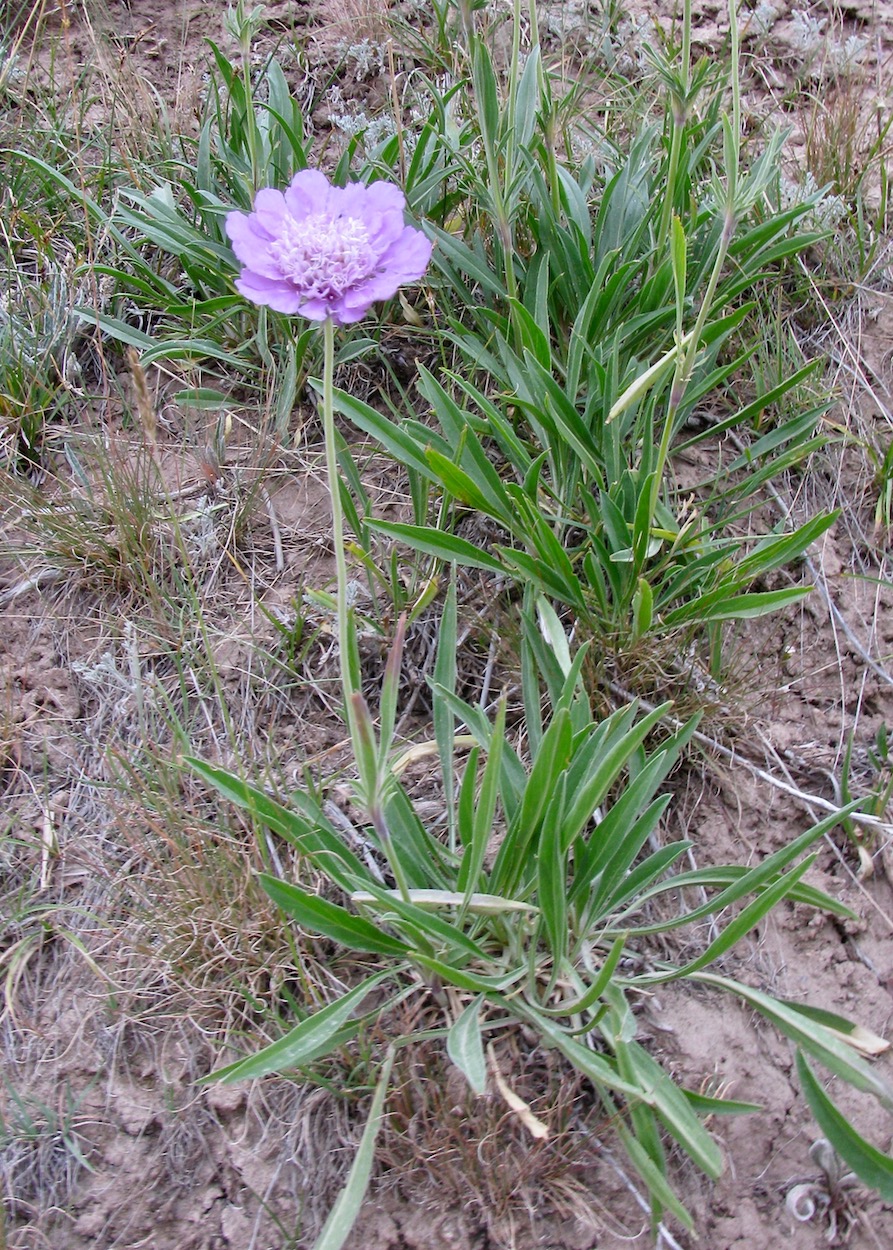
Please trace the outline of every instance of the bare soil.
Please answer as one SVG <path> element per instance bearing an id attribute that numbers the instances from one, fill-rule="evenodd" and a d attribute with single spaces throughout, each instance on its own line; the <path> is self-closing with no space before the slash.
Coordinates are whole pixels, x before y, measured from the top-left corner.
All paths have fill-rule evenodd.
<path id="1" fill-rule="evenodd" d="M 141 711 L 134 705 L 133 671 L 164 673 L 151 645 L 151 621 L 133 594 L 73 573 L 39 579 L 40 553 L 22 553 L 21 509 L 10 505 L 0 575 L 0 662 L 5 688 L 0 725 L 0 777 L 14 853 L 0 867 L 9 899 L 18 872 L 27 906 L 8 925 L 6 974 L 13 1011 L 3 1018 L 3 1121 L 22 1125 L 23 1104 L 32 1124 L 0 1158 L 13 1189 L 0 1246 L 62 1250 L 271 1250 L 310 1245 L 350 1163 L 367 1102 L 277 1079 L 248 1087 L 196 1086 L 220 1052 L 231 1015 L 208 984 L 191 1005 L 178 987 L 177 967 L 189 967 L 189 951 L 159 953 L 136 923 L 108 906 L 129 871 L 138 879 L 139 820 L 151 827 L 162 808 L 115 807 L 108 753 L 136 761 Z M 642 1006 L 639 1036 L 686 1085 L 760 1103 L 764 1111 L 713 1123 L 728 1162 L 721 1180 L 709 1184 L 681 1159 L 674 1161 L 676 1186 L 695 1217 L 699 1235 L 655 1233 L 583 1088 L 557 1079 L 548 1054 L 512 1056 L 515 1085 L 555 1130 L 548 1144 L 534 1144 L 494 1093 L 475 1103 L 433 1054 L 401 1072 L 381 1168 L 349 1246 L 354 1250 L 482 1250 L 492 1247 L 605 1250 L 652 1245 L 757 1250 L 893 1246 L 893 1208 L 858 1187 L 834 1190 L 809 1150 L 819 1136 L 797 1084 L 790 1044 L 736 1002 L 691 986 L 662 990 Z M 888 534 L 873 531 L 864 473 L 855 458 L 830 453 L 792 506 L 821 506 L 845 480 L 852 508 L 811 556 L 821 587 L 800 612 L 743 630 L 735 645 L 747 686 L 736 692 L 736 763 L 705 754 L 679 778 L 672 836 L 692 838 L 696 863 L 756 862 L 825 814 L 756 775 L 763 768 L 792 788 L 833 802 L 847 736 L 854 732 L 858 762 L 883 721 L 893 725 L 893 595 Z M 251 736 L 277 744 L 289 784 L 298 784 L 303 763 L 340 748 L 340 732 L 321 701 L 263 664 L 278 638 L 269 618 L 252 609 L 258 590 L 266 608 L 287 611 L 307 585 L 324 585 L 331 569 L 318 437 L 311 433 L 299 468 L 283 453 L 270 472 L 271 508 L 229 469 L 215 488 L 175 431 L 161 438 L 170 488 L 190 491 L 190 506 L 244 503 L 239 569 L 220 555 L 205 607 L 219 679 Z M 852 907 L 860 920 L 847 924 L 799 907 L 781 907 L 724 965 L 743 982 L 838 1012 L 887 1037 L 893 1014 L 893 895 L 887 845 L 872 845 L 872 874 L 863 877 L 852 845 L 840 830 L 824 842 L 807 879 Z M 220 40 L 221 7 L 180 0 L 107 0 L 107 15 L 90 19 L 111 50 L 173 105 L 200 90 L 205 37 Z M 847 313 L 860 371 L 841 408 L 840 420 L 883 423 L 891 405 L 893 308 L 883 274 Z M 311 60 L 341 38 L 380 34 L 372 0 L 272 0 L 267 18 L 309 34 Z M 780 99 L 794 59 L 790 14 L 773 27 L 751 82 L 755 109 Z M 868 36 L 871 61 L 883 72 L 893 35 L 890 5 L 847 4 L 835 19 Z M 240 943 L 278 922 L 242 881 L 227 896 L 251 906 L 250 922 L 235 911 L 222 965 L 239 960 Z M 832 1084 L 831 1093 L 874 1143 L 889 1148 L 893 1118 L 875 1103 Z M 59 28 L 75 64 L 96 54 L 84 7 L 68 4 L 71 28 Z M 699 3 L 698 39 L 711 52 L 726 37 L 721 5 Z M 812 1216 L 798 1220 L 787 1198 L 800 1185 L 812 1184 Z M 582 5 L 547 7 L 548 16 L 571 21 Z M 273 514 L 284 559 L 276 568 Z M 315 655 L 324 672 L 325 630 Z"/>

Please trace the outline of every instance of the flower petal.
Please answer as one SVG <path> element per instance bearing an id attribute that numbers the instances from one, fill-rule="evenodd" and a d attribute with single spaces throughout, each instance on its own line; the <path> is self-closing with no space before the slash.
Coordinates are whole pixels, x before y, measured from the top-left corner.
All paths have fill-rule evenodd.
<path id="1" fill-rule="evenodd" d="M 335 309 L 331 302 L 320 298 L 313 298 L 303 302 L 298 310 L 301 315 L 311 320 L 322 321 L 331 315 L 340 325 L 341 323 L 335 313 Z"/>
<path id="2" fill-rule="evenodd" d="M 240 212 L 233 212 L 228 214 L 225 220 L 225 228 L 231 242 L 234 253 L 240 262 L 266 277 L 278 279 L 282 277 L 280 268 L 269 252 L 270 236 L 254 215 L 247 215 Z"/>
<path id="3" fill-rule="evenodd" d="M 389 246 L 397 240 L 405 228 L 404 216 L 402 212 L 368 213 L 364 219 L 364 223 L 368 233 L 370 246 L 379 256 L 385 252 Z"/>
<path id="4" fill-rule="evenodd" d="M 401 279 L 389 272 L 382 272 L 372 276 L 345 293 L 338 304 L 351 314 L 350 320 L 354 320 L 364 315 L 373 304 L 391 298 L 397 291 L 401 284 Z"/>
<path id="5" fill-rule="evenodd" d="M 307 169 L 296 174 L 284 194 L 285 201 L 289 210 L 296 219 L 301 220 L 307 216 L 326 212 L 330 193 L 333 189 L 327 177 L 319 171 Z"/>
<path id="6" fill-rule="evenodd" d="M 366 186 L 366 203 L 367 211 L 385 214 L 392 212 L 399 213 L 401 217 L 406 207 L 406 200 L 403 191 L 396 185 L 382 181 L 376 181 Z"/>
<path id="7" fill-rule="evenodd" d="M 265 188 L 257 191 L 254 202 L 254 214 L 259 225 L 268 232 L 270 238 L 275 239 L 281 230 L 283 221 L 288 211 L 283 193 L 273 188 Z"/>
<path id="8" fill-rule="evenodd" d="M 361 320 L 365 317 L 370 308 L 366 307 L 355 310 L 346 307 L 342 304 L 332 311 L 333 319 L 337 325 L 342 325 L 351 324 Z"/>
<path id="9" fill-rule="evenodd" d="M 423 276 L 428 266 L 433 250 L 433 242 L 421 231 L 412 227 L 405 227 L 398 238 L 389 246 L 379 259 L 379 272 L 386 272 L 397 277 L 397 285 L 416 281 Z"/>
<path id="10" fill-rule="evenodd" d="M 405 197 L 400 188 L 392 184 L 383 182 L 376 182 L 369 185 L 358 183 L 351 183 L 343 188 L 333 188 L 330 208 L 336 216 L 350 216 L 360 219 L 368 229 L 373 221 L 378 221 L 382 215 L 395 214 L 402 223 L 405 206 Z"/>
<path id="11" fill-rule="evenodd" d="M 300 312 L 302 299 L 300 292 L 291 284 L 283 280 L 275 281 L 245 268 L 235 284 L 240 293 L 248 300 L 257 304 L 267 306 L 276 311 L 288 314 L 294 314 Z"/>

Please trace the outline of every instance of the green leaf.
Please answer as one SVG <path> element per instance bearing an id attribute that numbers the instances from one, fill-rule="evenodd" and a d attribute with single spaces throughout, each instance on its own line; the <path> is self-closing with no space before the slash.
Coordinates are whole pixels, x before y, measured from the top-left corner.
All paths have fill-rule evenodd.
<path id="1" fill-rule="evenodd" d="M 432 717 L 440 761 L 447 812 L 448 843 L 451 850 L 455 851 L 457 846 L 454 749 L 455 717 L 447 702 L 437 691 L 438 686 L 454 694 L 457 680 L 457 604 L 455 568 L 452 568 L 442 611 L 434 670 L 434 683 Z"/>
<path id="2" fill-rule="evenodd" d="M 522 979 L 527 973 L 526 966 L 495 976 L 486 975 L 467 970 L 426 955 L 417 954 L 413 956 L 414 962 L 430 970 L 444 983 L 472 993 L 483 993 L 489 996 L 497 995 Z"/>
<path id="3" fill-rule="evenodd" d="M 662 883 L 653 889 L 652 894 L 671 889 L 675 891 L 691 887 L 705 888 L 713 886 L 726 887 L 746 876 L 750 870 L 743 865 L 723 865 L 677 874 L 670 880 Z M 857 919 L 857 913 L 838 900 L 815 887 L 800 882 L 790 892 L 789 899 L 848 919 Z"/>
<path id="4" fill-rule="evenodd" d="M 519 882 L 526 877 L 529 857 L 536 855 L 536 837 L 543 814 L 558 782 L 567 765 L 571 749 L 572 731 L 570 713 L 563 707 L 556 715 L 541 738 L 524 791 L 522 801 L 499 849 L 492 869 L 490 886 L 497 891 L 513 891 Z"/>
<path id="5" fill-rule="evenodd" d="M 480 1022 L 480 1011 L 483 1001 L 483 996 L 478 996 L 466 1007 L 450 1029 L 446 1041 L 447 1054 L 465 1076 L 475 1093 L 482 1095 L 486 1092 L 486 1062 L 483 1047 Z"/>
<path id="6" fill-rule="evenodd" d="M 696 1112 L 700 1115 L 705 1117 L 709 1115 L 732 1115 L 758 1113 L 764 1108 L 759 1104 L 742 1101 L 704 1095 L 695 1091 L 683 1090 L 684 1095 Z"/>
<path id="7" fill-rule="evenodd" d="M 475 39 L 472 46 L 472 64 L 474 88 L 477 104 L 477 114 L 481 130 L 481 137 L 489 155 L 495 157 L 499 141 L 499 127 L 500 113 L 496 79 L 491 58 L 486 44 L 480 39 Z"/>
<path id="8" fill-rule="evenodd" d="M 552 363 L 550 344 L 546 332 L 538 324 L 528 309 L 516 299 L 510 299 L 509 304 L 513 321 L 518 330 L 524 350 L 530 354 L 545 369 L 551 371 Z"/>
<path id="9" fill-rule="evenodd" d="M 649 925 L 630 926 L 629 932 L 639 934 L 663 931 L 692 923 L 704 917 L 717 914 L 724 908 L 748 894 L 755 893 L 774 881 L 783 868 L 856 807 L 857 803 L 851 803 L 803 833 L 786 846 L 779 849 L 755 867 L 738 876 L 733 870 L 731 882 L 721 894 L 685 914 Z M 679 888 L 691 879 L 689 873 L 652 887 L 636 899 L 636 909 L 640 910 L 645 900 L 666 890 Z M 805 888 L 794 885 L 796 890 Z"/>
<path id="10" fill-rule="evenodd" d="M 50 181 L 61 187 L 100 226 L 100 232 L 103 236 L 108 235 L 128 255 L 140 266 L 144 263 L 133 243 L 114 226 L 107 212 L 81 188 L 77 186 L 54 166 L 27 152 L 4 147 L 0 151 L 0 155 L 16 157 L 25 161 L 48 177 Z"/>
<path id="11" fill-rule="evenodd" d="M 198 387 L 179 391 L 171 396 L 172 400 L 179 405 L 204 410 L 217 410 L 224 409 L 232 405 L 233 401 L 231 397 L 221 392 L 211 388 Z"/>
<path id="12" fill-rule="evenodd" d="M 635 1079 L 652 1092 L 654 1110 L 666 1128 L 700 1168 L 715 1180 L 723 1171 L 723 1158 L 719 1147 L 704 1127 L 684 1093 L 642 1047 L 633 1041 L 622 1044 Z"/>
<path id="13" fill-rule="evenodd" d="M 340 389 L 334 388 L 334 409 L 350 420 L 361 430 L 377 440 L 402 464 L 433 482 L 437 480 L 425 457 L 425 448 L 404 428 L 373 408 Z"/>
<path id="14" fill-rule="evenodd" d="M 527 56 L 522 74 L 518 83 L 514 118 L 517 144 L 522 148 L 529 144 L 535 131 L 537 115 L 540 104 L 540 75 L 542 71 L 540 64 L 541 52 L 538 44 L 534 43 Z"/>
<path id="15" fill-rule="evenodd" d="M 567 919 L 567 850 L 563 837 L 563 820 L 567 787 L 567 774 L 562 774 L 544 817 L 536 855 L 537 869 L 537 894 L 554 969 L 561 969 L 567 953 L 569 933 Z"/>
<path id="16" fill-rule="evenodd" d="M 263 873 L 258 875 L 260 883 L 270 898 L 288 915 L 309 931 L 326 936 L 353 950 L 404 957 L 408 949 L 405 944 L 391 937 L 378 926 L 338 905 L 273 876 Z"/>
<path id="17" fill-rule="evenodd" d="M 814 862 L 814 854 L 804 860 L 763 890 L 727 925 L 701 955 L 673 973 L 670 979 L 685 977 L 715 961 L 761 921 L 763 917 L 788 895 L 795 884 Z"/>
<path id="18" fill-rule="evenodd" d="M 409 902 L 422 909 L 435 910 L 442 908 L 460 908 L 467 902 L 466 910 L 474 914 L 489 915 L 501 915 L 515 913 L 536 913 L 539 909 L 530 903 L 489 893 L 476 892 L 468 896 L 464 892 L 422 888 L 408 890 Z M 351 896 L 353 901 L 360 905 L 374 906 L 379 900 L 378 896 L 362 891 L 357 891 Z M 399 891 L 391 890 L 387 892 L 389 899 L 401 899 Z"/>
<path id="19" fill-rule="evenodd" d="M 467 507 L 505 522 L 507 518 L 506 510 L 495 506 L 474 480 L 464 469 L 432 447 L 428 447 L 425 454 L 434 479 L 456 500 Z"/>
<path id="20" fill-rule="evenodd" d="M 752 987 L 714 973 L 698 972 L 693 975 L 694 980 L 729 990 L 758 1011 L 786 1036 L 836 1075 L 855 1087 L 875 1095 L 887 1108 L 893 1108 L 893 1087 L 842 1038 L 838 1031 L 828 1029 L 815 1020 L 809 1020 L 788 1004 Z"/>
<path id="21" fill-rule="evenodd" d="M 680 323 L 685 305 L 687 257 L 687 242 L 683 226 L 678 216 L 674 213 L 672 217 L 671 230 L 671 261 L 674 283 L 677 312 L 677 318 Z"/>
<path id="22" fill-rule="evenodd" d="M 704 599 L 696 600 L 665 615 L 664 624 L 669 628 L 685 621 L 696 620 L 700 622 L 750 619 L 769 614 L 800 600 L 810 593 L 812 586 L 800 586 L 769 592 L 760 592 L 741 594 L 711 602 Z"/>
<path id="23" fill-rule="evenodd" d="M 649 1091 L 622 1078 L 616 1071 L 610 1059 L 578 1041 L 538 1012 L 531 1009 L 523 1010 L 523 1015 L 543 1038 L 546 1043 L 558 1049 L 576 1069 L 589 1078 L 598 1089 L 610 1089 L 629 1098 L 640 1099 L 650 1105 L 654 1105 Z M 515 1009 L 521 1014 L 518 1005 Z"/>
<path id="24" fill-rule="evenodd" d="M 340 1250 L 350 1234 L 358 1217 L 370 1180 L 377 1137 L 384 1120 L 383 1113 L 384 1100 L 390 1080 L 395 1051 L 389 1047 L 376 1088 L 366 1125 L 345 1185 L 330 1214 L 315 1245 L 314 1250 Z"/>
<path id="25" fill-rule="evenodd" d="M 537 612 L 542 632 L 553 652 L 565 679 L 571 669 L 572 665 L 567 635 L 552 604 L 543 596 L 538 596 L 537 601 Z"/>
<path id="26" fill-rule="evenodd" d="M 457 878 L 457 889 L 465 891 L 466 905 L 479 886 L 486 884 L 486 877 L 482 877 L 482 868 L 493 830 L 496 807 L 498 796 L 502 754 L 505 736 L 506 700 L 501 699 L 491 737 L 487 760 L 472 821 L 472 836 L 470 845 L 466 846 Z"/>
<path id="27" fill-rule="evenodd" d="M 370 883 L 365 891 L 354 893 L 351 897 L 352 902 L 364 905 L 386 913 L 393 913 L 431 940 L 445 943 L 448 950 L 486 962 L 487 957 L 482 947 L 468 936 L 456 923 L 441 918 L 428 890 L 411 890 L 408 902 L 395 890 L 390 890 L 375 883 Z"/>
<path id="28" fill-rule="evenodd" d="M 225 351 L 214 340 L 205 338 L 159 340 L 142 356 L 142 363 L 146 367 L 158 360 L 191 359 L 213 359 L 243 371 L 245 367 L 245 358 Z M 102 319 L 100 314 L 97 321 Z"/>
<path id="29" fill-rule="evenodd" d="M 654 614 L 653 609 L 653 593 L 649 583 L 645 577 L 639 576 L 632 603 L 633 617 L 633 625 L 631 642 L 634 643 L 645 635 L 651 628 Z"/>
<path id="30" fill-rule="evenodd" d="M 455 561 L 465 566 L 501 573 L 505 571 L 503 563 L 495 557 L 489 555 L 466 540 L 430 527 L 379 521 L 370 524 L 371 529 L 398 539 L 417 551 L 450 563 Z"/>
<path id="31" fill-rule="evenodd" d="M 502 299 L 506 298 L 505 288 L 493 272 L 487 266 L 485 260 L 455 236 L 429 222 L 426 226 L 426 233 L 433 237 L 437 245 L 434 254 L 434 261 L 441 270 L 447 269 L 447 276 L 451 278 L 450 266 L 454 266 L 490 294 Z M 445 266 L 444 261 L 451 263 Z"/>
<path id="32" fill-rule="evenodd" d="M 839 1156 L 860 1179 L 881 1194 L 886 1202 L 893 1202 L 893 1158 L 879 1151 L 861 1136 L 826 1094 L 798 1049 L 796 1059 L 799 1079 L 816 1121 L 830 1144 Z"/>
<path id="33" fill-rule="evenodd" d="M 102 331 L 118 341 L 143 350 L 147 350 L 157 346 L 157 341 L 141 331 L 116 318 L 96 312 L 96 309 L 76 307 L 72 311 L 74 316 L 91 325 L 98 326 Z"/>
<path id="34" fill-rule="evenodd" d="M 605 992 L 610 982 L 623 950 L 625 938 L 620 935 L 615 941 L 595 979 L 579 999 L 564 1006 L 562 1010 L 566 1015 L 571 1016 L 588 1012 Z"/>
<path id="35" fill-rule="evenodd" d="M 547 369 L 528 351 L 525 355 L 525 369 L 536 388 L 536 408 L 544 407 L 567 442 L 573 449 L 595 483 L 602 483 L 604 474 L 603 467 L 593 433 L 581 416 L 569 397 Z M 529 401 L 523 404 L 525 410 L 533 410 L 534 404 Z"/>
<path id="36" fill-rule="evenodd" d="M 771 535 L 761 541 L 750 554 L 736 565 L 735 576 L 744 584 L 796 559 L 814 542 L 831 527 L 839 515 L 837 511 L 818 515 L 792 533 L 779 536 Z"/>
<path id="37" fill-rule="evenodd" d="M 660 1207 L 670 1210 L 687 1230 L 693 1230 L 694 1224 L 691 1216 L 676 1196 L 662 1171 L 639 1142 L 622 1121 L 615 1121 L 615 1128 L 631 1161 L 646 1184 L 652 1197 L 652 1201 L 659 1209 L 653 1213 L 658 1216 Z"/>
<path id="38" fill-rule="evenodd" d="M 203 1084 L 216 1079 L 226 1083 L 244 1079 L 251 1079 L 301 1066 L 328 1053 L 337 1045 L 340 1032 L 372 989 L 394 973 L 390 969 L 370 977 L 338 1000 L 310 1016 L 284 1036 L 255 1054 L 213 1072 L 205 1078 Z"/>
<path id="39" fill-rule="evenodd" d="M 294 795 L 294 802 L 306 804 L 311 810 L 307 815 L 290 810 L 259 789 L 226 770 L 213 767 L 193 757 L 186 757 L 183 762 L 224 797 L 249 813 L 262 824 L 282 836 L 311 858 L 316 866 L 348 893 L 360 883 L 371 879 L 369 870 L 344 844 L 320 811 L 314 810 L 306 796 Z"/>
<path id="40" fill-rule="evenodd" d="M 385 806 L 385 820 L 391 836 L 391 852 L 397 857 L 410 890 L 428 888 L 443 888 L 453 881 L 453 863 L 444 868 L 450 854 L 431 834 L 419 817 L 418 812 L 401 785 L 389 786 Z"/>
<path id="41" fill-rule="evenodd" d="M 576 794 L 569 796 L 572 804 L 566 818 L 564 835 L 566 844 L 580 833 L 617 779 L 621 771 L 652 729 L 669 711 L 671 703 L 664 703 L 652 710 L 617 741 L 609 745 L 594 763 L 590 775 L 585 778 Z"/>
<path id="42" fill-rule="evenodd" d="M 889 1048 L 889 1043 L 871 1031 L 829 1010 L 787 1000 L 780 1000 L 806 1019 L 816 1021 L 829 1030 L 839 1035 L 855 1050 L 861 1054 L 873 1057 L 886 1052 Z"/>

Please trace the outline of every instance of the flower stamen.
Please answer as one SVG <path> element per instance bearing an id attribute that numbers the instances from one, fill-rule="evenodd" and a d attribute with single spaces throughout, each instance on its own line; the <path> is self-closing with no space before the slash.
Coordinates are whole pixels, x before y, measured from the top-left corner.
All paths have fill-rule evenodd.
<path id="1" fill-rule="evenodd" d="M 377 258 L 369 243 L 369 234 L 362 221 L 354 217 L 332 218 L 324 214 L 316 214 L 299 221 L 289 215 L 283 219 L 280 236 L 270 245 L 270 253 L 282 270 L 283 275 L 308 299 L 336 299 L 375 272 Z"/>

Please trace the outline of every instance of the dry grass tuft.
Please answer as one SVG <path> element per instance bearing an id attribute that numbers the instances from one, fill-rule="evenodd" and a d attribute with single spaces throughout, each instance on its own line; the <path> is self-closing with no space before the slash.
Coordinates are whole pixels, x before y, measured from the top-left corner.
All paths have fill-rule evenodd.
<path id="1" fill-rule="evenodd" d="M 438 1194 L 438 1209 L 459 1208 L 498 1246 L 514 1245 L 517 1230 L 541 1224 L 542 1218 L 580 1219 L 592 1226 L 592 1209 L 586 1198 L 596 1157 L 591 1141 L 601 1121 L 585 1081 L 577 1074 L 570 1074 L 555 1053 L 529 1049 L 520 1033 L 498 1041 L 496 1051 L 503 1080 L 548 1130 L 548 1137 L 534 1140 L 523 1122 L 498 1093 L 491 1074 L 490 1089 L 484 1097 L 476 1097 L 436 1043 L 421 1043 L 398 1053 L 387 1131 L 381 1139 L 380 1159 L 386 1170 L 380 1184 L 384 1189 L 398 1187 L 403 1201 L 417 1202 Z"/>

